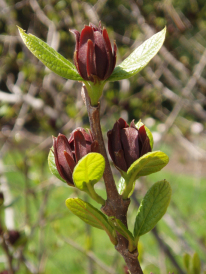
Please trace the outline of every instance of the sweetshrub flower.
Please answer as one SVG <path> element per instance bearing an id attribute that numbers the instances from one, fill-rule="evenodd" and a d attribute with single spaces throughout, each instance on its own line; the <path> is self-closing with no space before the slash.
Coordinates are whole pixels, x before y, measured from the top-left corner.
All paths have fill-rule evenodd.
<path id="1" fill-rule="evenodd" d="M 135 161 L 145 154 L 151 151 L 150 141 L 146 133 L 144 125 L 137 129 L 135 125 L 133 120 L 129 126 L 124 119 L 120 118 L 114 125 L 112 130 L 107 133 L 108 139 L 108 147 L 109 153 L 116 167 L 122 171 L 126 172 L 131 165 Z"/>
<path id="2" fill-rule="evenodd" d="M 84 27 L 80 34 L 76 29 L 69 30 L 76 36 L 76 44 L 74 56 L 74 62 L 77 69 L 79 73 L 84 80 L 89 81 L 95 82 L 109 78 L 113 71 L 116 63 L 116 54 L 117 48 L 115 42 L 114 43 L 113 52 L 112 49 L 111 44 L 109 39 L 108 34 L 106 29 L 101 27 L 101 21 L 98 27 L 91 23 L 87 26 Z"/>
<path id="3" fill-rule="evenodd" d="M 69 186 L 74 186 L 74 181 L 73 183 L 72 175 L 74 168 L 80 159 L 90 152 L 98 152 L 98 145 L 97 141 L 94 141 L 93 137 L 90 130 L 88 134 L 83 128 L 76 128 L 71 134 L 69 140 L 64 134 L 59 134 L 58 137 L 53 137 L 53 143 L 55 162 L 58 171 L 60 176 L 66 181 Z"/>

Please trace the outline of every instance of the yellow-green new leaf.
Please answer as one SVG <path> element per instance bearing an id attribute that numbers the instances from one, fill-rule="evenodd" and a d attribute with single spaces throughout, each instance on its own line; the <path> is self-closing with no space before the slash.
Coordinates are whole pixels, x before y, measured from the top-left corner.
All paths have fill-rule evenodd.
<path id="1" fill-rule="evenodd" d="M 78 198 L 68 198 L 66 201 L 66 205 L 70 211 L 76 215 L 85 222 L 92 226 L 106 231 L 106 232 L 110 238 L 111 241 L 115 246 L 117 243 L 115 232 L 111 225 L 109 223 L 105 215 L 97 209 L 90 204 Z"/>
<path id="2" fill-rule="evenodd" d="M 130 197 L 133 192 L 134 188 L 135 181 L 141 176 L 145 176 L 159 171 L 164 167 L 166 166 L 169 161 L 169 160 L 168 156 L 164 153 L 160 151 L 153 151 L 155 152 L 150 152 L 144 155 L 134 162 L 129 168 L 126 175 L 122 173 L 123 178 L 124 176 L 126 186 L 122 195 L 123 195 L 123 199 Z"/>
<path id="3" fill-rule="evenodd" d="M 73 180 L 75 184 L 76 187 L 81 190 L 87 190 L 88 187 L 87 184 L 91 184 L 93 185 L 97 183 L 101 178 L 103 175 L 105 167 L 105 162 L 104 158 L 101 154 L 97 153 L 89 153 L 81 159 L 75 167 L 73 173 Z"/>
<path id="4" fill-rule="evenodd" d="M 157 53 L 160 49 L 165 39 L 166 32 L 166 28 L 163 29 L 163 30 L 157 33 L 147 40 L 140 46 L 136 49 L 119 65 L 115 68 L 112 74 L 107 80 L 108 81 L 115 81 L 125 79 L 130 77 L 136 74 L 144 68 L 149 62 Z"/>
<path id="5" fill-rule="evenodd" d="M 18 27 L 20 35 L 28 49 L 46 66 L 52 71 L 61 76 L 67 79 L 76 80 L 80 81 L 83 80 L 81 76 L 78 73 L 75 66 L 69 61 L 43 41 L 35 36 L 31 34 L 26 34 L 24 30 L 19 27 Z"/>
<path id="6" fill-rule="evenodd" d="M 169 183 L 165 180 L 156 183 L 149 189 L 142 201 L 138 210 L 135 222 L 134 231 L 135 242 L 137 243 L 140 236 L 148 232 L 154 228 L 158 221 L 162 218 L 165 213 L 170 202 L 171 196 L 172 191 Z"/>
<path id="7" fill-rule="evenodd" d="M 166 166 L 169 161 L 169 160 L 168 156 L 164 153 L 160 151 L 153 151 L 155 152 L 150 152 L 144 155 L 134 162 L 130 167 L 127 172 L 127 174 L 129 177 L 133 177 L 135 181 L 135 179 L 136 177 L 145 176 L 159 171 L 164 167 Z"/>

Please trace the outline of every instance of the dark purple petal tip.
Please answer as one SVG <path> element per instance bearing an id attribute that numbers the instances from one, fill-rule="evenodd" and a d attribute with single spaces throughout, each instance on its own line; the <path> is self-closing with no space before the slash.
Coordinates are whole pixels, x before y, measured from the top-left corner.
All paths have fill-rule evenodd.
<path id="1" fill-rule="evenodd" d="M 69 141 L 66 136 L 62 134 L 59 134 L 58 137 L 53 137 L 53 146 L 54 150 L 53 150 L 55 161 L 56 167 L 58 171 L 60 176 L 67 182 L 67 184 L 74 187 L 74 183 L 72 178 L 72 174 L 75 167 L 79 160 L 87 154 L 91 152 L 97 152 L 99 149 L 98 142 L 94 140 L 90 130 L 88 134 L 83 128 L 76 128 L 71 134 Z"/>
<path id="2" fill-rule="evenodd" d="M 135 125 L 134 119 L 129 126 L 124 119 L 120 118 L 114 125 L 112 130 L 108 131 L 107 135 L 108 137 L 108 147 L 109 153 L 114 163 L 117 168 L 126 172 L 131 165 L 135 161 L 145 154 L 151 151 L 150 141 L 146 133 L 144 125 L 138 130 Z"/>
<path id="3" fill-rule="evenodd" d="M 116 54 L 117 48 L 115 42 L 114 45 L 113 52 L 112 50 L 111 43 L 106 29 L 101 27 L 101 21 L 98 27 L 91 23 L 87 26 L 85 26 L 82 30 L 80 34 L 76 29 L 71 29 L 70 32 L 74 34 L 76 39 L 76 44 L 74 56 L 74 63 L 79 73 L 84 80 L 95 82 L 98 80 L 106 80 L 112 73 L 114 69 L 116 62 Z"/>

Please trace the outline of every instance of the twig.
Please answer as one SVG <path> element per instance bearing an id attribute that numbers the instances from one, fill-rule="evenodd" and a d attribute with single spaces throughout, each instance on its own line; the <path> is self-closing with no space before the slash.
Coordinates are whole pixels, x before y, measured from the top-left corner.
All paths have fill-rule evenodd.
<path id="1" fill-rule="evenodd" d="M 127 226 L 127 213 L 128 207 L 130 203 L 130 199 L 123 200 L 120 194 L 119 195 L 116 187 L 107 155 L 103 139 L 102 134 L 100 123 L 100 104 L 96 107 L 91 106 L 89 97 L 85 86 L 83 84 L 82 92 L 82 96 L 85 101 L 87 107 L 91 130 L 94 137 L 94 139 L 98 141 L 100 153 L 104 156 L 106 164 L 105 163 L 104 180 L 107 194 L 107 198 L 106 203 L 101 209 L 107 216 L 114 216 Z M 115 247 L 118 252 L 122 255 L 131 273 L 132 274 L 143 274 L 143 273 L 138 260 L 138 253 L 135 249 L 134 253 L 130 253 L 128 249 L 128 241 L 121 235 L 117 233 L 118 243 Z"/>

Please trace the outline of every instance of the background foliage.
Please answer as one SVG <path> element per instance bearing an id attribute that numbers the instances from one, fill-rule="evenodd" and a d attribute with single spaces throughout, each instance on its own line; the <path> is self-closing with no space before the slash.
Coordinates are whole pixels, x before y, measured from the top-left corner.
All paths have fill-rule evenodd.
<path id="1" fill-rule="evenodd" d="M 5 205 L 14 204 L 5 210 L 4 218 L 8 229 L 16 229 L 26 234 L 28 239 L 20 248 L 12 250 L 19 261 L 16 265 L 19 273 L 90 273 L 124 273 L 124 263 L 111 244 L 106 234 L 102 231 L 91 228 L 69 212 L 65 205 L 65 199 L 77 196 L 86 199 L 83 194 L 52 177 L 48 169 L 47 156 L 52 143 L 52 135 L 56 136 L 60 132 L 68 136 L 70 132 L 78 126 L 89 127 L 87 113 L 80 94 L 81 84 L 70 80 L 66 80 L 52 73 L 27 50 L 19 36 L 16 24 L 45 41 L 69 60 L 73 59 L 75 40 L 69 29 L 75 28 L 80 31 L 89 22 L 96 24 L 101 20 L 103 26 L 106 26 L 111 40 L 116 40 L 118 51 L 117 64 L 126 57 L 140 44 L 167 25 L 167 36 L 164 45 L 158 54 L 142 72 L 130 79 L 107 84 L 102 101 L 102 125 L 106 141 L 106 133 L 120 116 L 129 122 L 134 118 L 137 122 L 140 118 L 153 131 L 155 143 L 155 150 L 160 149 L 170 156 L 170 164 L 162 171 L 138 182 L 129 212 L 129 218 L 131 227 L 137 211 L 137 206 L 149 187 L 156 181 L 165 178 L 170 182 L 173 190 L 172 200 L 167 213 L 154 230 L 141 238 L 139 245 L 140 258 L 145 274 L 152 272 L 156 274 L 175 273 L 188 273 L 183 262 L 183 254 L 197 252 L 201 260 L 202 272 L 206 269 L 206 211 L 206 172 L 204 168 L 206 161 L 206 69 L 206 4 L 204 0 L 173 0 L 156 1 L 110 0 L 86 1 L 24 0 L 20 1 L 8 0 L 0 0 L 0 152 L 1 156 L 0 163 L 1 189 L 5 196 Z M 0 249 L 0 270 L 6 269 L 5 251 Z M 104 196 L 103 183 L 99 182 L 98 191 Z M 115 177 L 119 180 L 119 173 L 114 169 Z"/>

